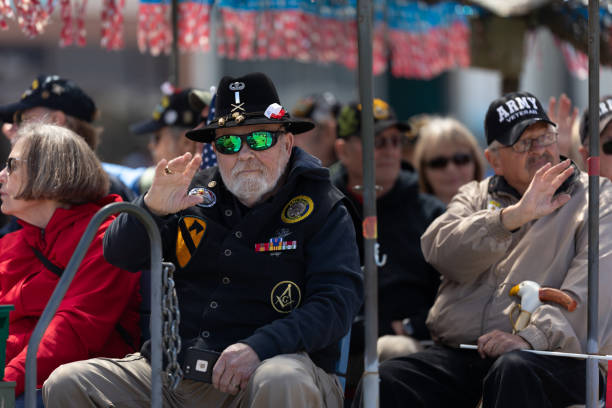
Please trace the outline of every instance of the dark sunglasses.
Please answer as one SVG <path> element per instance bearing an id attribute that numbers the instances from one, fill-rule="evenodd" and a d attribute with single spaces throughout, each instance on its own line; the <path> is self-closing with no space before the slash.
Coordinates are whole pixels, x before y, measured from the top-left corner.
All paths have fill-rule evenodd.
<path id="1" fill-rule="evenodd" d="M 217 152 L 224 154 L 233 154 L 237 153 L 241 150 L 243 142 L 251 149 L 255 151 L 261 151 L 266 150 L 275 145 L 280 135 L 287 133 L 283 130 L 277 131 L 258 130 L 246 134 L 234 135 L 224 135 L 215 139 L 214 142 Z"/>
<path id="2" fill-rule="evenodd" d="M 602 144 L 602 151 L 607 155 L 612 155 L 612 140 L 610 140 Z"/>
<path id="3" fill-rule="evenodd" d="M 434 169 L 445 169 L 451 160 L 455 166 L 463 166 L 468 164 L 472 161 L 472 157 L 470 154 L 458 153 L 450 157 L 439 156 L 432 159 L 426 162 L 427 166 Z"/>
<path id="4" fill-rule="evenodd" d="M 6 162 L 6 163 L 4 167 L 9 175 L 13 173 L 17 168 L 17 162 L 24 162 L 26 161 L 18 158 L 10 157 L 9 157 Z"/>
<path id="5" fill-rule="evenodd" d="M 382 137 L 382 136 L 374 138 L 374 147 L 377 149 L 385 148 L 388 143 L 391 147 L 396 148 L 404 144 L 404 139 L 403 135 L 396 134 L 388 137 Z"/>

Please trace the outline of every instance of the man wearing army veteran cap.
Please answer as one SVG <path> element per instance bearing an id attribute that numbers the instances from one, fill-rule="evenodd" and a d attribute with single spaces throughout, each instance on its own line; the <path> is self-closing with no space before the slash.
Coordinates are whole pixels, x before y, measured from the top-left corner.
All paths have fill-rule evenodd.
<path id="1" fill-rule="evenodd" d="M 441 273 L 443 279 L 427 320 L 435 345 L 423 351 L 400 359 L 385 361 L 379 366 L 381 406 L 432 406 L 475 407 L 482 398 L 482 407 L 562 407 L 585 403 L 586 362 L 582 360 L 523 352 L 523 349 L 572 353 L 586 353 L 587 327 L 588 177 L 569 161 L 560 158 L 555 127 L 536 98 L 528 92 L 514 92 L 496 99 L 490 105 L 484 122 L 488 145 L 485 154 L 495 172 L 494 176 L 464 185 L 449 203 L 446 211 L 431 224 L 421 238 L 421 246 L 426 260 Z M 601 236 L 606 238 L 612 231 L 612 184 L 602 178 L 600 185 L 599 227 Z M 609 354 L 612 350 L 612 331 L 608 312 L 599 315 L 598 354 Z M 599 268 L 606 271 L 612 270 L 612 240 L 600 240 Z M 600 274 L 597 284 L 602 294 L 612 290 L 612 273 Z M 612 306 L 609 296 L 600 296 L 598 309 L 609 311 Z M 459 344 L 475 345 L 478 350 L 460 350 Z M 539 288 L 555 293 L 555 299 L 549 298 Z M 519 311 L 524 319 L 517 319 Z"/>
<path id="2" fill-rule="evenodd" d="M 362 302 L 362 282 L 353 221 L 344 203 L 344 196 L 330 183 L 328 170 L 320 166 L 319 161 L 293 145 L 293 133 L 313 128 L 310 122 L 291 118 L 279 101 L 274 85 L 265 74 L 255 73 L 236 78 L 224 77 L 217 88 L 216 117 L 210 125 L 188 132 L 188 138 L 213 143 L 219 166 L 197 171 L 202 158 L 189 154 L 158 162 L 151 189 L 135 203 L 151 213 L 161 230 L 164 250 L 163 257 L 176 265 L 175 283 L 181 314 L 180 334 L 183 347 L 178 359 L 186 376 L 174 392 L 165 387 L 163 392 L 172 407 L 200 406 L 211 407 L 342 407 L 343 399 L 334 371 L 339 355 L 338 343 L 347 331 Z M 101 405 L 114 406 L 148 403 L 150 368 L 148 361 L 149 349 L 145 344 L 141 354 L 121 360 L 93 360 L 67 365 L 53 373 L 45 385 L 44 395 L 46 407 L 92 406 L 92 401 L 103 401 Z M 118 217 L 105 238 L 104 256 L 111 263 L 124 265 L 129 271 L 149 268 L 146 232 L 135 218 L 126 214 Z M 215 362 L 214 353 L 220 354 Z"/>

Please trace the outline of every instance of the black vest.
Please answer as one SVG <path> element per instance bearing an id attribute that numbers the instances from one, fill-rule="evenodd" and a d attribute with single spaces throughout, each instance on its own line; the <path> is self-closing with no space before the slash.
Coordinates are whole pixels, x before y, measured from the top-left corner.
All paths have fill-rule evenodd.
<path id="1" fill-rule="evenodd" d="M 166 231 L 161 231 L 164 238 L 164 258 L 176 264 L 175 280 L 181 314 L 180 333 L 183 343 L 183 350 L 192 345 L 218 351 L 251 335 L 258 328 L 286 316 L 305 302 L 307 295 L 305 285 L 306 259 L 305 248 L 311 238 L 325 222 L 330 212 L 344 197 L 326 177 L 288 173 L 287 181 L 274 196 L 250 209 L 243 206 L 224 186 L 217 168 L 211 168 L 197 173 L 190 188 L 204 188 L 214 204 L 206 208 L 195 206 L 172 216 L 176 218 L 166 225 Z M 327 371 L 332 371 L 338 356 L 338 345 L 334 345 L 310 354 L 314 362 Z"/>

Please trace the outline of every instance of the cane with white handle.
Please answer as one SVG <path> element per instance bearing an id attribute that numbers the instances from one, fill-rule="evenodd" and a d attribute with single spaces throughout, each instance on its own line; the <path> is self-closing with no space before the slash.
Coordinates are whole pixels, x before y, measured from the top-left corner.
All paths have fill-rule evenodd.
<path id="1" fill-rule="evenodd" d="M 527 327 L 532 313 L 544 302 L 550 302 L 557 303 L 571 312 L 575 310 L 577 306 L 577 302 L 566 293 L 558 289 L 552 288 L 541 288 L 538 283 L 531 281 L 524 281 L 519 284 L 512 287 L 509 293 L 512 296 L 517 296 L 521 299 L 519 316 L 513 324 L 513 334 Z"/>

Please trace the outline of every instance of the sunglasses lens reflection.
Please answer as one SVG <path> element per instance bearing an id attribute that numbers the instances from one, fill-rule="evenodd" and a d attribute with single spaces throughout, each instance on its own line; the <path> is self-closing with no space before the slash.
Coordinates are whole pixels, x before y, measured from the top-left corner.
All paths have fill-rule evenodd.
<path id="1" fill-rule="evenodd" d="M 229 154 L 236 153 L 240 150 L 242 143 L 240 136 L 234 135 L 225 135 L 220 137 L 215 140 L 215 145 L 218 151 L 224 154 Z"/>
<path id="2" fill-rule="evenodd" d="M 247 136 L 247 144 L 251 149 L 259 151 L 269 149 L 272 145 L 273 137 L 272 132 L 264 131 L 258 131 L 254 132 Z"/>

